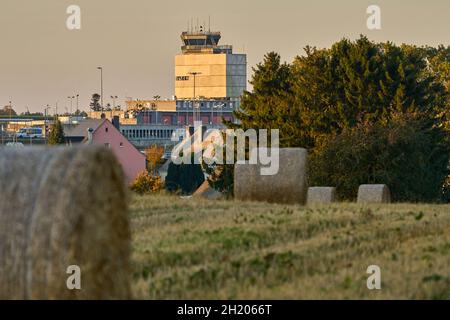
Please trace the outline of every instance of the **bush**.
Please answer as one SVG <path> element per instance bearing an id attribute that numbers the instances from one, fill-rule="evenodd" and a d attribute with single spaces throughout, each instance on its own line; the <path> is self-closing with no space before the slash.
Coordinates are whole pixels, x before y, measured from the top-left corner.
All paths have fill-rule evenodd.
<path id="1" fill-rule="evenodd" d="M 397 115 L 388 123 L 360 124 L 354 128 L 345 130 L 340 134 L 324 139 L 312 152 L 310 162 L 310 185 L 328 185 L 337 187 L 338 197 L 343 200 L 355 200 L 359 184 L 378 183 L 387 184 L 391 190 L 393 200 L 414 202 L 425 201 L 443 201 L 443 187 L 448 173 L 447 166 L 450 155 L 450 148 L 446 141 L 447 133 L 441 129 L 430 126 L 427 120 L 419 119 L 413 115 Z"/>
<path id="2" fill-rule="evenodd" d="M 65 142 L 65 137 L 63 128 L 62 123 L 58 120 L 57 120 L 50 130 L 48 138 L 48 144 L 51 145 L 55 145 L 64 144 Z"/>
<path id="3" fill-rule="evenodd" d="M 209 185 L 214 189 L 222 193 L 227 198 L 232 198 L 234 195 L 234 165 L 226 164 L 220 164 L 208 165 L 204 164 L 203 166 L 207 174 L 209 175 L 208 180 Z"/>
<path id="4" fill-rule="evenodd" d="M 208 182 L 210 187 L 223 194 L 227 198 L 234 198 L 234 164 L 217 164 L 219 163 L 208 164 L 204 161 L 201 165 L 208 176 Z M 222 136 L 224 143 L 229 139 L 233 139 L 234 147 L 234 159 L 238 158 L 237 157 L 237 146 L 236 139 L 229 137 L 223 132 Z M 223 148 L 222 156 L 224 160 L 227 159 L 227 149 Z M 248 148 L 246 151 L 246 155 L 248 155 Z"/>
<path id="5" fill-rule="evenodd" d="M 163 184 L 161 178 L 162 177 L 150 175 L 147 171 L 144 171 L 137 176 L 135 180 L 131 183 L 130 188 L 133 191 L 141 195 L 150 194 L 155 193 L 159 191 L 163 188 Z"/>
<path id="6" fill-rule="evenodd" d="M 165 183 L 166 189 L 170 192 L 180 192 L 185 195 L 193 194 L 198 188 L 205 180 L 204 175 L 201 164 L 187 164 L 175 165 L 174 163 L 170 163 L 167 174 Z"/>
<path id="7" fill-rule="evenodd" d="M 153 172 L 155 173 L 158 166 L 159 165 L 163 163 L 162 158 L 164 154 L 164 147 L 163 147 L 156 145 L 152 145 L 152 146 L 146 149 L 145 148 L 145 153 L 147 161 L 147 168 L 149 172 Z"/>

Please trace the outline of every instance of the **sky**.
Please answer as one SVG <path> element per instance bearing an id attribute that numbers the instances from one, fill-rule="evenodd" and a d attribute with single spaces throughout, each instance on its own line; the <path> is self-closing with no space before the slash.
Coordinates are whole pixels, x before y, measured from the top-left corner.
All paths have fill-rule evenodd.
<path id="1" fill-rule="evenodd" d="M 440 44 L 449 45 L 450 33 L 450 0 L 444 0 L 276 0 L 177 0 L 163 1 L 133 0 L 121 1 L 99 0 L 0 0 L 0 108 L 12 101 L 13 108 L 20 113 L 27 110 L 42 112 L 47 104 L 53 107 L 58 103 L 59 113 L 70 109 L 69 96 L 80 94 L 80 109 L 87 111 L 91 95 L 100 91 L 100 76 L 98 66 L 104 67 L 104 104 L 111 103 L 110 95 L 119 96 L 117 103 L 123 105 L 127 97 L 138 99 L 149 99 L 156 95 L 169 99 L 174 93 L 174 56 L 181 51 L 180 33 L 187 29 L 188 22 L 192 18 L 202 24 L 211 20 L 211 30 L 222 32 L 221 44 L 233 44 L 235 53 L 246 53 L 248 62 L 248 78 L 252 77 L 250 69 L 263 59 L 265 53 L 275 51 L 281 54 L 283 60 L 291 62 L 294 57 L 302 54 L 305 46 L 329 47 L 343 37 L 354 39 L 363 34 L 375 41 L 392 41 L 398 44 L 405 43 L 436 46 Z M 365 12 L 369 5 L 378 5 L 381 10 L 381 30 L 369 30 L 365 24 L 369 15 Z M 71 5 L 78 5 L 81 9 L 81 30 L 70 30 L 66 27 L 67 9 Z"/>

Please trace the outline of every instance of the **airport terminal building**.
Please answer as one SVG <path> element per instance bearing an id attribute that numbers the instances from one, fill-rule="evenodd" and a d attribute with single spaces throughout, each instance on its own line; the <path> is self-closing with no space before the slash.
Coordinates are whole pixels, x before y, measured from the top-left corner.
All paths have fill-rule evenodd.
<path id="1" fill-rule="evenodd" d="M 186 31 L 181 34 L 182 45 L 180 53 L 175 56 L 175 78 L 174 95 L 172 99 L 134 100 L 126 101 L 127 111 L 135 116 L 135 124 L 120 123 L 121 132 L 137 146 L 142 147 L 152 143 L 168 144 L 175 129 L 193 125 L 194 121 L 202 121 L 203 125 L 211 127 L 222 127 L 222 119 L 229 121 L 234 121 L 233 112 L 240 108 L 240 97 L 246 89 L 247 79 L 247 59 L 245 54 L 234 54 L 232 45 L 218 45 L 221 38 L 220 32 L 204 31 L 201 26 L 194 30 Z"/>
<path id="2" fill-rule="evenodd" d="M 220 125 L 222 118 L 233 121 L 233 111 L 239 108 L 241 96 L 246 89 L 247 79 L 247 60 L 245 54 L 234 54 L 232 45 L 218 45 L 221 38 L 220 32 L 203 31 L 202 26 L 197 29 L 181 33 L 182 46 L 180 54 L 175 56 L 175 86 L 173 99 L 167 100 L 134 100 L 126 101 L 127 110 L 136 112 L 138 125 L 192 125 L 194 120 L 202 121 L 204 125 Z"/>

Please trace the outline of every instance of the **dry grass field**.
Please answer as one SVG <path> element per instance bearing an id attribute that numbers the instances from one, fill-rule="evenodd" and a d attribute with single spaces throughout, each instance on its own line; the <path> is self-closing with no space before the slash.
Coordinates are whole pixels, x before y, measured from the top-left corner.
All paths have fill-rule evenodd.
<path id="1" fill-rule="evenodd" d="M 364 206 L 350 203 L 310 207 L 279 205 L 260 203 L 187 199 L 171 196 L 133 197 L 132 206 L 133 252 L 133 290 L 135 298 L 144 299 L 450 299 L 450 205 L 421 205 L 401 204 Z M 381 267 L 382 290 L 368 290 L 366 284 L 367 277 L 366 270 L 369 265 L 377 265 Z"/>

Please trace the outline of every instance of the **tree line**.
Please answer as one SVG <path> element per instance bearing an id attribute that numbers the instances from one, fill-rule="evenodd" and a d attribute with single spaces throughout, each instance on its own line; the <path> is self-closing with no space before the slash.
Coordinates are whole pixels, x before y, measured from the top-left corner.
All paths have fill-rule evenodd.
<path id="1" fill-rule="evenodd" d="M 279 54 L 274 52 L 267 53 L 263 61 L 254 67 L 251 81 L 252 91 L 244 92 L 241 101 L 241 108 L 234 113 L 239 124 L 227 123 L 229 128 L 256 129 L 280 129 L 280 147 L 303 147 L 308 149 L 310 154 L 310 185 L 336 185 L 340 199 L 351 199 L 355 196 L 358 185 L 364 183 L 386 183 L 390 185 L 395 201 L 437 201 L 448 196 L 448 165 L 450 157 L 450 46 L 429 47 L 403 44 L 397 45 L 391 42 L 376 43 L 363 36 L 354 41 L 343 39 L 328 48 L 323 49 L 307 46 L 304 55 L 298 56 L 290 63 L 282 62 Z M 220 189 L 232 190 L 229 186 L 232 168 L 221 167 L 224 174 L 213 177 L 211 183 Z M 224 181 L 228 181 L 228 188 L 223 187 Z"/>

